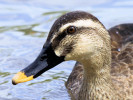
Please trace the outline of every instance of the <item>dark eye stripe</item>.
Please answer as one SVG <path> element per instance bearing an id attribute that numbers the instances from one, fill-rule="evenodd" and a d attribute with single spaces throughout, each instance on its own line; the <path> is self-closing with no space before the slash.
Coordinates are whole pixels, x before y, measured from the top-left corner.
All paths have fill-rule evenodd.
<path id="1" fill-rule="evenodd" d="M 55 38 L 60 41 L 67 35 L 65 32 L 64 32 L 60 34 Z"/>
<path id="2" fill-rule="evenodd" d="M 53 48 L 55 49 L 59 44 L 62 39 L 66 37 L 65 36 L 69 33 L 66 31 L 66 29 L 65 30 L 56 37 L 53 41 Z M 74 28 L 75 29 L 74 32 L 76 31 L 76 28 L 73 26 L 68 27 L 67 29 L 70 28 Z"/>
<path id="3" fill-rule="evenodd" d="M 67 36 L 66 32 L 62 32 L 64 33 L 60 33 L 53 41 L 53 45 L 52 43 L 54 49 L 57 47 L 62 39 L 65 38 L 66 34 Z"/>
<path id="4" fill-rule="evenodd" d="M 59 33 L 56 38 L 56 37 L 53 39 L 52 45 L 54 50 L 60 44 L 60 41 L 66 37 L 67 35 L 75 35 L 75 34 L 78 34 L 81 33 L 80 30 L 82 30 L 82 29 L 89 29 L 85 27 L 81 27 L 82 28 L 74 27 L 74 26 L 72 26 L 73 27 L 77 29 L 75 31 L 77 31 L 77 32 L 74 32 L 74 34 L 68 34 L 67 31 L 68 28 L 64 30 L 62 33 Z M 69 26 L 70 28 L 71 26 Z M 79 32 L 78 32 L 79 31 Z"/>

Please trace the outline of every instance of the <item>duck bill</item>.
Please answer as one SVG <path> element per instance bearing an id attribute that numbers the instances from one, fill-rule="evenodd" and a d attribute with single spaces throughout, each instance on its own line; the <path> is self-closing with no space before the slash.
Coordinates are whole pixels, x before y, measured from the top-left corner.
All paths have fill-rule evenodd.
<path id="1" fill-rule="evenodd" d="M 12 82 L 15 86 L 16 84 L 20 83 L 25 82 L 32 80 L 37 77 L 39 76 L 44 72 L 52 68 L 60 63 L 64 61 L 64 57 L 63 56 L 61 57 L 56 56 L 56 54 L 55 54 L 53 49 L 52 48 L 51 44 L 47 43 L 46 42 L 42 49 L 40 54 L 39 55 L 35 60 L 34 62 L 30 64 L 30 65 L 19 72 L 13 77 Z"/>

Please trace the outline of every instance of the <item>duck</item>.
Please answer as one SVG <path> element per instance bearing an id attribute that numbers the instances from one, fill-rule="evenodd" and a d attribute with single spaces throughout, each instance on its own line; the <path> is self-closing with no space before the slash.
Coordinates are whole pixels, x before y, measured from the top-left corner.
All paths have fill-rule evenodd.
<path id="1" fill-rule="evenodd" d="M 61 63 L 61 62 L 73 60 L 77 61 L 65 85 L 70 95 L 72 100 L 132 100 L 133 96 L 133 38 L 133 24 L 123 24 L 112 27 L 108 31 L 105 27 L 96 17 L 91 14 L 87 12 L 81 11 L 73 11 L 65 14 L 60 17 L 56 20 L 52 26 L 47 39 L 43 46 L 41 51 L 37 58 L 29 65 L 23 69 L 14 76 L 12 80 L 13 85 L 20 83 L 29 81 L 35 79 L 43 73 Z"/>

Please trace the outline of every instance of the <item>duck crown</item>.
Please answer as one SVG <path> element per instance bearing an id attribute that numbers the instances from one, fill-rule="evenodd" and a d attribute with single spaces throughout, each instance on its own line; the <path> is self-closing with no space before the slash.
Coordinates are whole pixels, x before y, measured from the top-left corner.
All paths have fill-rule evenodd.
<path id="1" fill-rule="evenodd" d="M 89 23 L 87 24 L 88 21 L 85 20 L 91 20 L 93 22 L 98 23 L 104 27 L 102 24 L 96 17 L 89 13 L 82 11 L 72 11 L 74 12 L 70 12 L 63 15 L 56 20 L 52 26 L 50 31 L 49 34 L 48 39 L 50 40 L 55 33 L 60 31 L 60 30 L 64 31 L 62 30 L 68 27 L 64 27 L 62 26 L 74 25 L 78 27 L 89 27 L 90 24 Z"/>

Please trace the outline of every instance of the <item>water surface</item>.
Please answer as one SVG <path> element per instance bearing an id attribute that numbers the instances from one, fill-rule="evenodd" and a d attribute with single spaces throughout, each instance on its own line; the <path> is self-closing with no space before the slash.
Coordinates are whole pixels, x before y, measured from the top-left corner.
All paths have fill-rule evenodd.
<path id="1" fill-rule="evenodd" d="M 98 0 L 72 0 L 74 1 L 68 0 L 50 0 L 46 1 L 42 0 L 0 0 L 0 57 L 0 100 L 71 100 L 68 94 L 64 84 L 72 69 L 75 62 L 71 61 L 65 62 L 46 72 L 36 79 L 32 81 L 20 84 L 13 86 L 11 83 L 11 79 L 15 73 L 19 71 L 25 67 L 33 61 L 39 53 L 45 41 L 51 26 L 56 19 L 63 14 L 70 11 L 77 10 L 81 10 L 89 12 L 96 16 L 103 23 L 107 29 L 115 25 L 123 23 L 133 23 L 133 0 Z"/>

